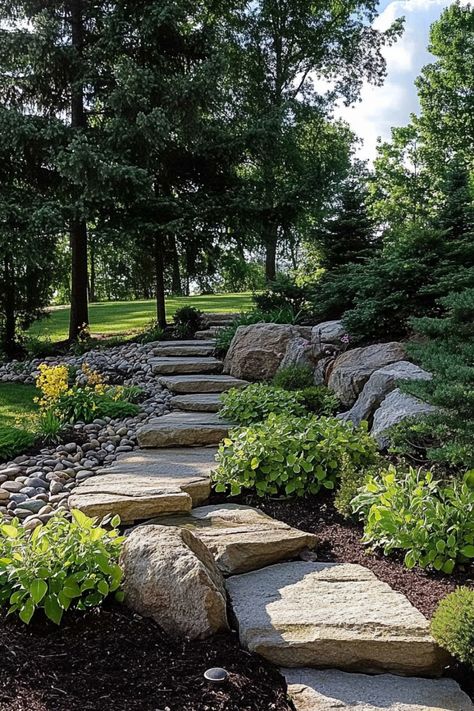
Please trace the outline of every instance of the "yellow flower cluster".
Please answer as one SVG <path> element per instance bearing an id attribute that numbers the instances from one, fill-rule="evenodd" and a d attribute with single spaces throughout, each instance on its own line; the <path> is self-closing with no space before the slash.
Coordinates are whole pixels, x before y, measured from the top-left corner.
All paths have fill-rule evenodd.
<path id="1" fill-rule="evenodd" d="M 69 374 L 67 366 L 62 365 L 50 366 L 43 362 L 39 367 L 40 374 L 36 380 L 36 386 L 41 393 L 40 397 L 34 399 L 41 409 L 47 410 L 55 406 L 62 396 L 70 393 L 68 380 Z"/>
<path id="2" fill-rule="evenodd" d="M 100 395 L 104 395 L 106 392 L 106 387 L 103 379 L 101 375 L 96 371 L 92 370 L 88 364 L 84 363 L 81 368 L 82 372 L 86 377 L 88 386 L 94 388 L 95 392 Z"/>
<path id="3" fill-rule="evenodd" d="M 114 389 L 113 396 L 113 400 L 116 401 L 123 399 L 124 395 L 124 390 L 125 390 L 123 386 L 116 386 Z"/>

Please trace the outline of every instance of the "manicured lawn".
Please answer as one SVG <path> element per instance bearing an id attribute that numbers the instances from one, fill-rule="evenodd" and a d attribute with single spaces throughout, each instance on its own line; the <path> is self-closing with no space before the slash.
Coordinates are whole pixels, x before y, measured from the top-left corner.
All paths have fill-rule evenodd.
<path id="1" fill-rule="evenodd" d="M 30 429 L 32 424 L 32 416 L 36 408 L 33 399 L 37 394 L 36 387 L 29 385 L 6 383 L 0 383 L 0 426 L 13 426 L 18 425 L 23 428 Z"/>
<path id="2" fill-rule="evenodd" d="M 155 301 L 104 302 L 90 305 L 91 334 L 120 334 L 137 332 L 147 326 L 155 316 Z M 238 313 L 249 309 L 252 305 L 252 293 L 238 293 L 206 296 L 174 297 L 167 299 L 167 315 L 171 318 L 177 309 L 185 305 L 190 305 L 203 311 L 219 313 L 226 312 Z M 33 325 L 29 332 L 33 336 L 43 339 L 49 338 L 53 341 L 58 341 L 66 338 L 68 333 L 69 307 L 61 307 L 52 311 L 49 317 Z"/>

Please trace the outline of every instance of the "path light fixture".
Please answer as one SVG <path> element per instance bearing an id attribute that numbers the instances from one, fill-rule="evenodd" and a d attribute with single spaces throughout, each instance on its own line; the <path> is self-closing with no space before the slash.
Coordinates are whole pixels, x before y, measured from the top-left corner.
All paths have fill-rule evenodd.
<path id="1" fill-rule="evenodd" d="M 204 678 L 209 682 L 213 684 L 223 684 L 227 680 L 229 675 L 227 671 L 222 668 L 217 667 L 215 668 L 210 668 L 204 672 Z"/>

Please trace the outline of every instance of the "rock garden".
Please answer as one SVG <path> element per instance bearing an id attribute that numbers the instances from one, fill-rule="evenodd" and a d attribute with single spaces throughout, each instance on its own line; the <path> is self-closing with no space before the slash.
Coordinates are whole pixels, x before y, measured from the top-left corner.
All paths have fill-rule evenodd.
<path id="1" fill-rule="evenodd" d="M 471 709 L 474 629 L 474 485 L 470 471 L 462 480 L 448 481 L 437 472 L 417 467 L 390 448 L 398 425 L 422 421 L 435 408 L 403 390 L 406 382 L 430 381 L 432 374 L 411 362 L 402 342 L 388 342 L 353 348 L 341 322 L 334 321 L 308 326 L 268 323 L 246 325 L 210 315 L 208 327 L 191 339 L 126 344 L 108 349 L 1 366 L 1 380 L 36 383 L 39 440 L 0 466 L 0 602 L 2 606 L 0 708 L 7 710 L 136 709 L 167 711 L 243 710 L 318 711 L 336 707 L 375 711 L 467 711 Z M 227 327 L 233 334 L 225 358 L 220 357 L 219 337 Z M 216 667 L 224 676 L 220 684 L 203 676 Z"/>

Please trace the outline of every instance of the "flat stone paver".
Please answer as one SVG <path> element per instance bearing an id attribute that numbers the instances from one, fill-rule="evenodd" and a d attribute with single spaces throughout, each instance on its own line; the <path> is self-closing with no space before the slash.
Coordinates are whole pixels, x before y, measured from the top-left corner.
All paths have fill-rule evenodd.
<path id="1" fill-rule="evenodd" d="M 220 393 L 198 393 L 196 394 L 191 394 L 177 395 L 172 398 L 170 402 L 172 408 L 178 410 L 200 412 L 218 412 L 221 406 Z"/>
<path id="2" fill-rule="evenodd" d="M 447 658 L 431 637 L 427 620 L 405 597 L 380 580 L 369 570 L 359 565 L 304 562 L 292 562 L 274 565 L 261 570 L 232 577 L 227 580 L 227 588 L 237 622 L 242 645 L 280 666 L 297 667 L 335 668 L 368 673 L 392 672 L 409 675 L 439 675 Z"/>
<path id="3" fill-rule="evenodd" d="M 216 445 L 226 436 L 232 424 L 222 419 L 215 413 L 173 412 L 151 420 L 138 431 L 137 436 L 140 447 L 145 448 L 178 447 L 191 447 L 199 445 Z"/>
<path id="4" fill-rule="evenodd" d="M 216 450 L 212 448 L 176 449 L 167 450 L 134 452 L 121 458 L 111 467 L 101 471 L 78 486 L 69 501 L 70 508 L 78 508 L 88 515 L 102 517 L 108 514 L 119 514 L 124 524 L 156 516 L 183 513 L 188 513 L 193 505 L 196 506 L 206 501 L 210 494 L 211 484 L 209 476 L 214 464 Z"/>
<path id="5" fill-rule="evenodd" d="M 164 387 L 177 394 L 208 393 L 218 393 L 225 392 L 233 388 L 243 388 L 249 385 L 247 381 L 238 379 L 227 375 L 176 375 L 174 376 L 164 376 L 159 378 L 159 383 Z"/>
<path id="6" fill-rule="evenodd" d="M 216 374 L 221 372 L 223 366 L 222 361 L 212 357 L 165 357 L 152 358 L 149 362 L 152 368 L 152 372 L 157 375 L 178 374 L 206 374 L 204 373 Z"/>
<path id="7" fill-rule="evenodd" d="M 225 504 L 195 508 L 188 516 L 168 517 L 154 521 L 158 524 L 188 529 L 203 542 L 213 555 L 221 572 L 226 575 L 240 573 L 260 568 L 276 562 L 297 556 L 306 548 L 313 549 L 317 542 L 316 536 L 298 530 L 267 515 L 255 508 L 233 504 Z"/>
<path id="8" fill-rule="evenodd" d="M 165 356 L 182 357 L 180 356 L 188 357 L 197 356 L 199 357 L 212 356 L 215 346 L 215 340 L 201 341 L 191 341 L 170 341 L 157 344 L 153 351 L 154 355 L 158 357 Z"/>
<path id="9" fill-rule="evenodd" d="M 287 682 L 289 694 L 297 711 L 342 711 L 346 709 L 352 711 L 472 711 L 474 705 L 453 679 L 428 679 L 403 677 L 387 674 L 372 676 L 361 674 L 351 674 L 336 670 L 317 671 L 313 669 L 280 669 Z"/>

